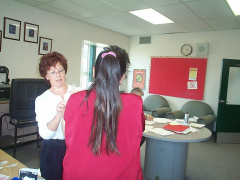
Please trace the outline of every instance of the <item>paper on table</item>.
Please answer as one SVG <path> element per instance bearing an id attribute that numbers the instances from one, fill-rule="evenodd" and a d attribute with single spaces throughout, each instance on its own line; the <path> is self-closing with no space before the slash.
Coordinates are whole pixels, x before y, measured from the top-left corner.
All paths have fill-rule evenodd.
<path id="1" fill-rule="evenodd" d="M 198 130 L 192 127 L 190 127 L 190 128 L 186 130 L 182 133 L 179 134 L 188 134 L 190 132 L 197 132 Z"/>
<path id="2" fill-rule="evenodd" d="M 180 124 L 184 124 L 186 122 L 182 119 L 175 119 L 174 123 L 175 122 L 176 122 Z"/>
<path id="3" fill-rule="evenodd" d="M 5 175 L 1 174 L 0 175 L 0 180 L 7 180 L 10 176 Z"/>
<path id="4" fill-rule="evenodd" d="M 147 125 L 151 125 L 155 123 L 154 121 L 145 120 L 145 124 Z"/>
<path id="5" fill-rule="evenodd" d="M 190 118 L 189 119 L 190 122 L 194 122 L 197 123 L 197 121 L 199 118 L 195 116 L 194 116 Z"/>
<path id="6" fill-rule="evenodd" d="M 192 132 L 197 132 L 198 130 L 192 127 L 191 126 L 189 131 Z"/>
<path id="7" fill-rule="evenodd" d="M 163 124 L 168 122 L 172 122 L 172 120 L 165 118 L 154 118 L 153 121 L 159 123 L 163 123 Z"/>
<path id="8" fill-rule="evenodd" d="M 17 166 L 17 163 L 7 166 L 4 167 L 10 167 Z"/>
<path id="9" fill-rule="evenodd" d="M 191 123 L 190 126 L 198 128 L 201 128 L 205 126 L 204 124 Z"/>
<path id="10" fill-rule="evenodd" d="M 152 132 L 158 134 L 162 136 L 166 136 L 174 134 L 176 134 L 170 131 L 165 130 L 162 128 L 152 128 L 154 129 L 150 129 L 149 132 Z"/>
<path id="11" fill-rule="evenodd" d="M 0 166 L 4 165 L 8 163 L 9 162 L 5 160 L 5 161 L 0 162 Z"/>
<path id="12" fill-rule="evenodd" d="M 153 128 L 153 126 L 145 125 L 145 131 L 143 132 L 148 132 L 149 130 Z"/>
<path id="13" fill-rule="evenodd" d="M 179 123 L 175 121 L 173 121 L 169 124 L 174 125 L 179 125 Z"/>

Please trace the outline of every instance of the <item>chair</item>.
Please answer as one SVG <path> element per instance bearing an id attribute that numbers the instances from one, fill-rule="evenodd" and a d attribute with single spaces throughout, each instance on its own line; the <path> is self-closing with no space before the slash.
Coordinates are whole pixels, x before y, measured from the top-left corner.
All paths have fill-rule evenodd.
<path id="1" fill-rule="evenodd" d="M 146 97 L 143 103 L 143 107 L 144 111 L 145 114 L 152 115 L 154 117 L 166 117 L 166 113 L 171 111 L 169 104 L 165 98 L 159 95 L 150 95 Z"/>
<path id="2" fill-rule="evenodd" d="M 205 124 L 208 129 L 212 131 L 213 131 L 214 122 L 215 122 L 217 118 L 212 109 L 207 103 L 200 101 L 187 101 L 181 108 L 181 110 L 174 111 L 170 112 L 167 113 L 166 117 L 169 119 L 183 119 L 186 112 L 189 114 L 189 117 L 193 117 L 194 116 L 198 117 L 197 122 L 199 124 Z"/>
<path id="3" fill-rule="evenodd" d="M 36 131 L 36 132 L 24 134 L 22 135 L 18 135 L 18 128 L 23 128 L 33 126 L 37 126 L 37 122 L 35 119 L 36 116 L 35 111 L 35 100 L 37 96 L 38 96 L 48 89 L 49 89 L 49 85 L 47 84 L 46 80 L 42 79 L 12 79 L 10 93 L 10 98 L 9 113 L 3 114 L 1 117 L 1 121 L 4 116 L 8 116 L 11 118 L 10 119 L 9 123 L 13 125 L 15 127 L 14 138 L 14 158 L 16 155 L 16 150 L 18 141 L 16 140 L 19 138 L 33 135 L 37 135 L 37 145 L 39 148 L 39 138 L 38 127 Z M 8 136 L 8 142 L 11 142 L 9 138 Z"/>

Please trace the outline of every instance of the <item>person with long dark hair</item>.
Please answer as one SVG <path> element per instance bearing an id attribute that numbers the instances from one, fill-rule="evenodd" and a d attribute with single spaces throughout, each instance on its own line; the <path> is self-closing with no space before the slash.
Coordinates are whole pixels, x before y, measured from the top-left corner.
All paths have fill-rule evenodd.
<path id="1" fill-rule="evenodd" d="M 141 118 L 145 116 L 143 114 L 142 101 L 141 97 L 128 93 L 119 93 L 119 86 L 125 76 L 127 66 L 130 62 L 127 54 L 125 50 L 117 46 L 111 46 L 106 48 L 98 55 L 95 66 L 95 80 L 88 90 L 79 92 L 72 95 L 67 103 L 64 115 L 65 123 L 65 139 L 67 148 L 63 163 L 63 180 L 78 179 L 93 179 L 104 180 L 127 179 L 134 180 L 132 179 L 143 180 L 140 159 L 140 143 L 143 133 L 145 120 Z"/>

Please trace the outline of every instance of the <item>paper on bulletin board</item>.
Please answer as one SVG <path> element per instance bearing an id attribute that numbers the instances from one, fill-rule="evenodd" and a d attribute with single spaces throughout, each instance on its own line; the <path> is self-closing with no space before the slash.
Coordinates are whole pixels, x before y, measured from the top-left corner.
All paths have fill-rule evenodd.
<path id="1" fill-rule="evenodd" d="M 142 89 L 145 89 L 145 85 L 146 71 L 145 69 L 138 69 L 133 70 L 133 88 L 136 87 L 138 87 Z"/>
<path id="2" fill-rule="evenodd" d="M 194 68 L 190 67 L 189 74 L 189 80 L 192 80 L 196 81 L 197 79 L 197 74 L 198 68 Z"/>
<path id="3" fill-rule="evenodd" d="M 188 82 L 187 83 L 188 89 L 197 89 L 197 81 L 190 81 Z"/>

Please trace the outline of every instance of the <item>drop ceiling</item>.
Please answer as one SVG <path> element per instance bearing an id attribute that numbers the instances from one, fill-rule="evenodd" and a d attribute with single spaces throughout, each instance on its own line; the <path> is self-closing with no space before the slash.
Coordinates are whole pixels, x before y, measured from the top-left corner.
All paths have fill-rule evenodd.
<path id="1" fill-rule="evenodd" d="M 184 33 L 197 32 L 216 31 L 238 29 L 240 29 L 240 16 L 235 16 L 229 6 L 226 0 L 16 0 L 16 1 L 53 13 L 80 21 L 86 23 L 94 25 L 130 36 L 147 36 L 164 34 L 175 33 Z M 139 18 L 129 13 L 129 11 L 143 9 L 152 8 L 172 20 L 175 23 L 168 24 L 154 25 Z"/>

